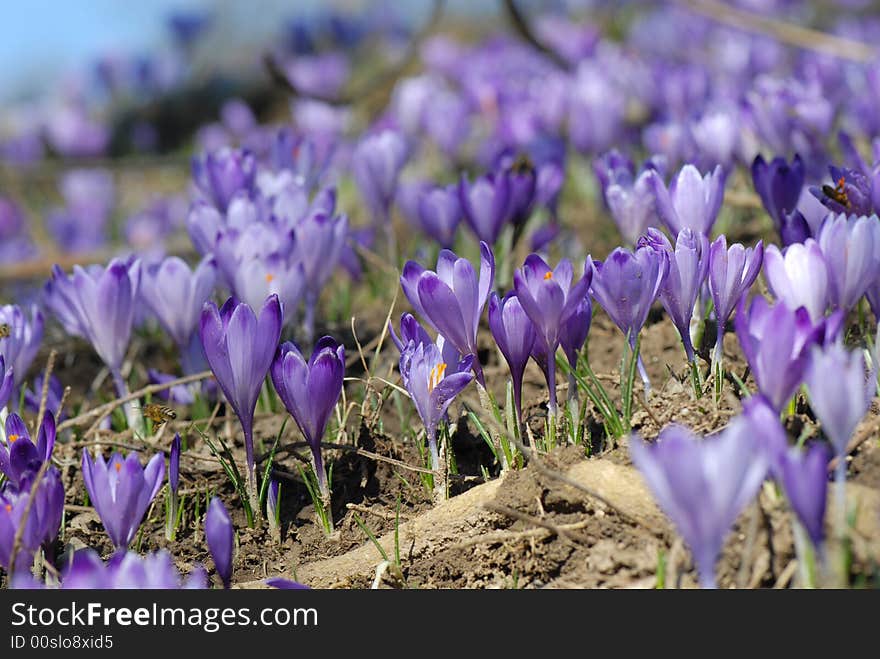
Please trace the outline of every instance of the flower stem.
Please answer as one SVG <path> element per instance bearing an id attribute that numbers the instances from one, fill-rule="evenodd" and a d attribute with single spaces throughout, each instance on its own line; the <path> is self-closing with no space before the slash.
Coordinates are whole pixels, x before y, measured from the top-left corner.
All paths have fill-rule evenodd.
<path id="1" fill-rule="evenodd" d="M 247 490 L 248 497 L 252 511 L 255 520 L 260 518 L 262 514 L 259 503 L 259 496 L 256 478 L 256 469 L 253 446 L 253 433 L 251 424 L 242 424 L 244 433 L 246 456 L 246 468 Z"/>
<path id="2" fill-rule="evenodd" d="M 142 417 L 137 408 L 133 405 L 133 401 L 129 401 L 123 404 L 123 408 L 128 425 L 136 435 L 144 436 L 145 430 Z M 124 379 L 119 371 L 111 371 L 111 375 L 119 397 L 124 398 L 130 393 Z"/>
<path id="3" fill-rule="evenodd" d="M 320 448 L 320 444 L 312 447 L 312 456 L 313 466 L 318 483 L 319 491 L 321 499 L 320 503 L 323 508 L 327 526 L 326 531 L 331 534 L 333 530 L 332 504 L 331 492 L 327 480 L 327 476 Z"/>

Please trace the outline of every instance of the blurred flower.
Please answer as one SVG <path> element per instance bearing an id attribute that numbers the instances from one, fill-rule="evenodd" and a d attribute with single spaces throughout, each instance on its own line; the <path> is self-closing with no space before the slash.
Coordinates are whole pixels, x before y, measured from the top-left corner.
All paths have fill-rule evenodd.
<path id="1" fill-rule="evenodd" d="M 3 357 L 7 368 L 13 368 L 16 388 L 24 381 L 30 367 L 39 350 L 43 335 L 43 329 L 44 321 L 42 312 L 34 305 L 30 307 L 30 321 L 26 315 L 24 309 L 18 305 L 0 306 L 0 325 L 8 325 L 9 335 L 4 338 L 0 339 L 0 357 Z"/>
<path id="2" fill-rule="evenodd" d="M 512 203 L 512 185 L 509 175 L 502 170 L 481 176 L 471 184 L 463 173 L 459 186 L 459 197 L 464 220 L 480 241 L 490 245 L 495 244 L 503 228 L 510 218 L 510 210 Z"/>
<path id="3" fill-rule="evenodd" d="M 129 589 L 133 590 L 158 589 L 207 589 L 207 578 L 203 568 L 199 565 L 184 579 L 175 566 L 171 555 L 165 549 L 143 556 L 133 551 L 117 551 L 105 564 L 93 549 L 85 548 L 75 552 L 71 562 L 63 573 L 61 588 L 78 590 L 93 589 Z"/>
<path id="4" fill-rule="evenodd" d="M 633 162 L 615 150 L 613 150 L 593 161 L 593 170 L 601 186 L 604 201 L 611 213 L 621 235 L 629 245 L 634 245 L 649 226 L 657 223 L 658 219 L 654 192 L 650 181 L 656 166 L 652 160 L 647 160 L 637 176 Z"/>
<path id="5" fill-rule="evenodd" d="M 280 398 L 295 421 L 312 451 L 314 469 L 323 495 L 327 496 L 329 492 L 320 447 L 328 422 L 341 394 L 345 369 L 345 348 L 328 335 L 318 341 L 308 362 L 293 343 L 285 342 L 277 349 L 271 368 L 271 379 Z"/>
<path id="6" fill-rule="evenodd" d="M 751 166 L 751 172 L 753 185 L 782 239 L 784 244 L 790 244 L 794 241 L 786 240 L 783 230 L 786 224 L 786 217 L 796 209 L 804 185 L 805 173 L 803 162 L 799 155 L 795 155 L 790 165 L 783 157 L 776 156 L 769 164 L 758 154 Z"/>
<path id="7" fill-rule="evenodd" d="M 657 212 L 660 218 L 673 234 L 677 235 L 683 228 L 689 228 L 698 233 L 708 236 L 717 218 L 724 197 L 725 175 L 720 166 L 716 166 L 713 172 L 702 176 L 697 168 L 689 164 L 684 166 L 670 184 L 668 191 L 659 174 L 651 174 L 649 180 L 655 195 Z"/>
<path id="8" fill-rule="evenodd" d="M 242 261 L 235 271 L 233 282 L 234 293 L 245 303 L 255 310 L 269 295 L 276 295 L 280 301 L 283 312 L 283 319 L 287 324 L 294 321 L 306 283 L 303 263 L 293 258 L 283 256 L 277 252 L 266 255 L 257 256 Z"/>
<path id="9" fill-rule="evenodd" d="M 0 493 L 0 566 L 16 575 L 27 575 L 32 565 L 35 552 L 43 545 L 48 545 L 54 541 L 58 534 L 63 513 L 65 495 L 59 471 L 54 467 L 49 467 L 36 489 L 33 501 L 29 500 L 35 474 L 31 474 L 20 483 L 20 487 L 7 486 Z M 16 534 L 24 519 L 25 527 L 21 534 L 19 549 L 14 558 L 15 568 L 10 570 Z M 29 510 L 25 519 L 25 509 Z"/>
<path id="10" fill-rule="evenodd" d="M 858 301 L 880 274 L 880 221 L 876 216 L 864 217 L 840 215 L 831 216 L 822 224 L 817 240 L 828 269 L 828 290 L 829 300 L 834 307 L 848 311 L 854 308 Z"/>
<path id="11" fill-rule="evenodd" d="M 824 317 L 828 301 L 828 273 L 826 263 L 819 245 L 811 237 L 802 244 L 798 242 L 788 246 L 782 254 L 776 245 L 771 245 L 766 249 L 764 259 L 764 275 L 771 293 L 791 309 L 805 307 L 814 323 Z"/>
<path id="12" fill-rule="evenodd" d="M 480 317 L 494 280 L 495 268 L 494 254 L 486 243 L 480 242 L 481 260 L 479 280 L 470 262 L 448 250 L 442 250 L 438 258 L 436 272 L 428 271 L 414 261 L 406 262 L 400 280 L 404 293 L 416 312 L 433 327 L 463 355 L 474 355 L 473 366 L 478 382 L 483 385 L 482 369 L 477 358 L 477 345 L 476 340 Z"/>
<path id="13" fill-rule="evenodd" d="M 427 184 L 409 184 L 400 186 L 398 192 L 398 204 L 406 217 L 411 223 L 437 242 L 444 248 L 451 248 L 454 242 L 457 228 L 462 218 L 462 214 L 457 185 L 435 186 Z"/>
<path id="14" fill-rule="evenodd" d="M 0 410 L 4 409 L 12 395 L 14 387 L 14 370 L 12 366 L 6 367 L 4 355 L 0 354 Z"/>
<path id="15" fill-rule="evenodd" d="M 824 523 L 827 499 L 829 450 L 824 444 L 814 443 L 807 449 L 793 447 L 783 453 L 776 476 L 784 490 L 790 506 L 806 530 L 814 546 L 820 547 L 824 538 Z"/>
<path id="16" fill-rule="evenodd" d="M 250 306 L 231 297 L 219 310 L 213 302 L 207 302 L 204 306 L 200 320 L 200 335 L 206 358 L 226 398 L 238 417 L 244 433 L 246 453 L 248 487 L 253 511 L 258 510 L 255 464 L 253 448 L 253 420 L 257 399 L 272 362 L 281 333 L 282 323 L 282 309 L 277 295 L 272 294 L 266 299 L 258 317 Z"/>
<path id="17" fill-rule="evenodd" d="M 561 260 L 555 269 L 551 270 L 548 264 L 536 254 L 531 254 L 526 259 L 522 268 L 517 270 L 514 275 L 514 282 L 517 298 L 534 327 L 536 341 L 542 342 L 542 350 L 548 355 L 547 366 L 547 382 L 550 396 L 549 409 L 551 414 L 556 415 L 555 354 L 559 346 L 562 327 L 573 315 L 588 293 L 594 272 L 588 267 L 577 281 L 573 281 L 573 271 L 571 263 L 568 259 Z"/>
<path id="18" fill-rule="evenodd" d="M 215 564 L 216 570 L 227 590 L 230 586 L 233 569 L 234 529 L 225 507 L 219 497 L 215 496 L 211 499 L 206 513 L 204 525 L 206 541 Z"/>
<path id="19" fill-rule="evenodd" d="M 248 151 L 226 148 L 193 159 L 192 166 L 193 181 L 202 195 L 220 211 L 225 213 L 235 193 L 242 192 L 249 196 L 253 193 L 255 183 L 257 166 L 255 158 Z"/>
<path id="20" fill-rule="evenodd" d="M 654 444 L 647 444 L 634 435 L 630 442 L 631 457 L 663 511 L 668 515 L 694 555 L 702 588 L 715 588 L 715 564 L 726 536 L 739 514 L 757 493 L 768 469 L 767 460 L 749 423 L 741 418 L 736 418 L 720 434 L 705 439 L 699 438 L 683 427 L 675 425 L 667 426 Z"/>
<path id="21" fill-rule="evenodd" d="M 515 292 L 510 292 L 501 300 L 495 292 L 490 294 L 488 310 L 488 322 L 493 337 L 508 365 L 511 375 L 517 420 L 521 423 L 522 413 L 521 397 L 523 376 L 535 339 L 535 330 L 532 322 L 522 307 Z M 403 321 L 400 327 L 403 334 Z M 422 341 L 419 343 L 429 343 L 429 341 Z"/>
<path id="22" fill-rule="evenodd" d="M 408 149 L 404 138 L 395 131 L 386 130 L 379 133 L 362 138 L 352 155 L 351 166 L 354 179 L 360 193 L 371 212 L 376 223 L 383 223 L 388 220 L 391 205 L 394 199 L 399 175 L 408 157 Z"/>
<path id="23" fill-rule="evenodd" d="M 726 237 L 722 233 L 711 245 L 709 251 L 709 289 L 713 300 L 717 325 L 717 336 L 713 362 L 720 362 L 723 352 L 723 337 L 727 321 L 731 313 L 745 293 L 751 286 L 759 274 L 763 260 L 763 242 L 759 241 L 754 248 L 745 248 L 742 244 L 734 243 L 728 250 Z"/>
<path id="24" fill-rule="evenodd" d="M 133 539 L 149 506 L 161 487 L 165 471 L 164 454 L 158 453 L 152 457 L 145 468 L 141 467 L 137 453 L 132 451 L 126 458 L 115 452 L 107 463 L 101 454 L 93 461 L 87 450 L 83 450 L 82 463 L 82 475 L 89 498 L 100 518 L 109 537 L 117 549 L 126 549 Z"/>
<path id="25" fill-rule="evenodd" d="M 214 258 L 210 256 L 204 257 L 193 271 L 182 259 L 172 256 L 165 259 L 160 263 L 146 269 L 142 278 L 140 291 L 146 303 L 175 343 L 181 349 L 189 344 L 191 338 L 198 327 L 201 311 L 204 304 L 210 297 L 215 285 L 217 268 Z"/>

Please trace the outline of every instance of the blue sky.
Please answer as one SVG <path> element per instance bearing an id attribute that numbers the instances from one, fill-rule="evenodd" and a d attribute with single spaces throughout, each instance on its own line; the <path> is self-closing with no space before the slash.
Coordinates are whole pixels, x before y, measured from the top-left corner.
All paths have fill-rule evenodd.
<path id="1" fill-rule="evenodd" d="M 129 53 L 145 52 L 166 37 L 164 19 L 173 9 L 212 8 L 234 16 L 229 22 L 261 35 L 275 30 L 281 18 L 297 11 L 308 12 L 321 5 L 320 0 L 0 0 L 0 91 L 0 98 L 7 98 L 27 92 L 43 89 L 71 69 L 84 70 L 98 56 L 109 51 Z M 454 0 L 449 3 L 453 11 L 473 10 L 475 5 L 487 6 L 486 0 Z M 430 6 L 427 0 L 399 0 L 396 6 L 415 12 Z M 334 6 L 359 5 L 366 0 L 334 0 Z"/>

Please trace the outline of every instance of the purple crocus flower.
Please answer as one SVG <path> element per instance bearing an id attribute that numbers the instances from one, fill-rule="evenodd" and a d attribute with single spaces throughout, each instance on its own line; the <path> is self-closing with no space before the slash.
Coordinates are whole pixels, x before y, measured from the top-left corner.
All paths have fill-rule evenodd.
<path id="1" fill-rule="evenodd" d="M 318 212 L 306 215 L 297 225 L 295 230 L 296 242 L 294 250 L 295 258 L 302 266 L 305 294 L 305 318 L 304 322 L 305 340 L 310 344 L 313 338 L 315 311 L 321 292 L 340 263 L 348 232 L 348 220 L 345 215 L 333 216 Z"/>
<path id="2" fill-rule="evenodd" d="M 874 211 L 872 202 L 873 188 L 871 179 L 862 172 L 844 167 L 829 166 L 832 184 L 821 188 L 811 187 L 810 192 L 824 205 L 834 213 L 839 214 L 862 216 L 870 215 Z"/>
<path id="3" fill-rule="evenodd" d="M 408 157 L 408 150 L 406 142 L 400 134 L 392 130 L 385 131 L 364 137 L 357 146 L 352 154 L 351 165 L 353 177 L 361 195 L 371 212 L 376 223 L 388 222 L 390 208 L 395 196 L 399 175 Z"/>
<path id="4" fill-rule="evenodd" d="M 136 590 L 155 589 L 207 589 L 207 575 L 200 565 L 185 578 L 178 572 L 171 555 L 165 549 L 143 556 L 133 551 L 117 551 L 106 564 L 92 548 L 86 548 L 76 551 L 70 564 L 62 574 L 62 589 L 88 590 L 95 589 L 107 590 L 129 589 Z"/>
<path id="5" fill-rule="evenodd" d="M 726 237 L 722 234 L 711 245 L 709 251 L 709 289 L 714 303 L 716 320 L 718 326 L 716 344 L 713 359 L 714 363 L 720 363 L 723 352 L 723 337 L 727 321 L 731 313 L 745 293 L 756 279 L 760 271 L 763 259 L 763 242 L 759 241 L 754 248 L 745 248 L 742 244 L 734 243 L 728 250 Z"/>
<path id="6" fill-rule="evenodd" d="M 215 152 L 206 154 L 199 158 L 194 158 L 192 165 L 193 180 L 201 193 L 221 212 L 225 212 L 236 193 L 243 192 L 249 196 L 253 193 L 256 179 L 257 163 L 253 155 L 246 150 L 241 150 L 225 147 Z"/>
<path id="7" fill-rule="evenodd" d="M 645 162 L 643 169 L 637 175 L 634 164 L 627 158 L 614 150 L 593 161 L 593 170 L 602 188 L 604 202 L 610 211 L 621 235 L 629 245 L 634 245 L 645 232 L 649 226 L 658 222 L 655 197 L 651 181 L 653 171 L 658 169 L 657 165 L 651 160 Z"/>
<path id="8" fill-rule="evenodd" d="M 4 357 L 0 353 L 0 410 L 4 409 L 12 394 L 14 387 L 14 368 L 10 365 L 7 369 Z"/>
<path id="9" fill-rule="evenodd" d="M 409 394 L 425 427 L 427 440 L 432 460 L 432 469 L 438 472 L 441 468 L 436 439 L 437 428 L 453 400 L 470 382 L 474 376 L 470 371 L 475 357 L 471 353 L 457 363 L 444 362 L 440 348 L 431 343 L 414 344 L 401 355 L 399 367 L 404 386 Z"/>
<path id="10" fill-rule="evenodd" d="M 509 174 L 503 170 L 481 176 L 471 184 L 463 173 L 458 190 L 462 213 L 466 223 L 481 242 L 491 245 L 495 244 L 503 228 L 510 218 L 510 211 L 512 204 L 512 187 Z"/>
<path id="11" fill-rule="evenodd" d="M 277 253 L 272 253 L 243 261 L 235 270 L 233 281 L 233 290 L 238 298 L 253 309 L 258 308 L 269 295 L 277 296 L 281 304 L 284 322 L 290 323 L 294 319 L 306 284 L 304 264 L 296 259 L 283 256 Z"/>
<path id="12" fill-rule="evenodd" d="M 669 258 L 650 247 L 639 247 L 634 252 L 621 248 L 615 248 L 605 261 L 594 261 L 591 256 L 587 257 L 586 269 L 592 271 L 591 292 L 594 298 L 603 308 L 612 320 L 626 336 L 631 349 L 635 350 L 637 337 L 646 320 L 651 306 L 656 299 L 669 267 Z M 640 373 L 646 392 L 650 390 L 650 383 L 639 355 L 638 360 Z"/>
<path id="13" fill-rule="evenodd" d="M 20 487 L 27 478 L 38 472 L 44 462 L 48 461 L 51 457 L 56 438 L 56 426 L 54 416 L 49 413 L 45 413 L 38 432 L 36 444 L 32 441 L 26 425 L 19 415 L 12 413 L 7 416 L 5 423 L 6 445 L 0 443 L 0 470 L 14 487 Z"/>
<path id="14" fill-rule="evenodd" d="M 278 517 L 280 513 L 279 506 L 280 482 L 274 479 L 270 481 L 267 493 L 266 508 L 267 519 L 271 528 L 276 528 Z"/>
<path id="15" fill-rule="evenodd" d="M 13 369 L 15 386 L 17 387 L 24 381 L 31 364 L 36 356 L 39 349 L 43 334 L 44 321 L 42 312 L 38 310 L 36 306 L 32 306 L 30 310 L 30 319 L 28 319 L 24 309 L 17 305 L 5 305 L 0 307 L 0 324 L 9 325 L 9 335 L 0 340 L 0 355 L 4 360 L 7 367 Z"/>
<path id="16" fill-rule="evenodd" d="M 179 433 L 176 433 L 171 443 L 170 449 L 169 468 L 169 486 L 170 490 L 176 497 L 179 485 L 179 467 L 181 448 L 181 439 Z"/>
<path id="17" fill-rule="evenodd" d="M 754 187 L 778 231 L 782 235 L 787 216 L 797 209 L 798 202 L 804 185 L 805 177 L 805 170 L 803 162 L 800 156 L 796 154 L 790 164 L 782 157 L 775 157 L 768 164 L 761 155 L 757 156 L 751 166 L 751 174 Z"/>
<path id="18" fill-rule="evenodd" d="M 712 173 L 702 176 L 697 168 L 687 163 L 667 189 L 658 173 L 652 174 L 650 180 L 655 194 L 658 214 L 660 218 L 673 234 L 677 235 L 684 227 L 708 236 L 717 218 L 724 197 L 725 175 L 720 166 L 716 166 Z"/>
<path id="19" fill-rule="evenodd" d="M 666 252 L 669 264 L 669 270 L 659 290 L 659 298 L 679 333 L 689 362 L 694 362 L 695 358 L 690 332 L 690 326 L 696 302 L 708 274 L 709 260 L 709 242 L 705 235 L 686 228 L 679 232 L 674 249 L 665 236 L 655 229 L 648 229 L 648 238 L 639 244 L 651 245 Z"/>
<path id="20" fill-rule="evenodd" d="M 631 457 L 663 511 L 668 515 L 694 555 L 702 588 L 715 588 L 715 563 L 721 551 L 725 537 L 741 511 L 756 495 L 768 470 L 767 456 L 760 450 L 759 439 L 746 420 L 740 417 L 736 419 L 722 432 L 716 436 L 704 439 L 697 437 L 684 427 L 673 425 L 663 430 L 655 444 L 647 444 L 634 435 L 630 442 Z"/>
<path id="21" fill-rule="evenodd" d="M 15 574 L 27 574 L 33 562 L 34 554 L 41 545 L 49 545 L 57 537 L 61 522 L 64 505 L 64 491 L 59 470 L 50 466 L 37 487 L 32 504 L 29 502 L 32 485 L 33 474 L 23 481 L 20 487 L 8 486 L 0 492 L 0 566 Z M 10 570 L 15 537 L 29 503 L 30 509 L 21 538 L 19 549 L 14 558 L 15 568 Z"/>
<path id="22" fill-rule="evenodd" d="M 215 285 L 217 268 L 213 257 L 209 256 L 203 258 L 194 271 L 179 257 L 171 256 L 144 271 L 140 289 L 144 300 L 169 335 L 181 350 L 187 346 L 198 327 L 202 308 L 211 295 Z"/>
<path id="23" fill-rule="evenodd" d="M 518 300 L 534 326 L 535 340 L 542 343 L 542 351 L 547 353 L 547 382 L 550 396 L 549 405 L 549 413 L 556 415 L 555 353 L 559 347 L 561 328 L 570 318 L 587 295 L 594 273 L 589 267 L 585 268 L 584 275 L 574 282 L 571 262 L 567 259 L 561 260 L 553 271 L 539 255 L 531 254 L 526 259 L 523 267 L 514 273 L 514 284 Z"/>
<path id="24" fill-rule="evenodd" d="M 839 341 L 822 347 L 813 347 L 809 368 L 806 372 L 806 381 L 811 407 L 821 423 L 823 431 L 830 441 L 842 464 L 848 443 L 856 427 L 868 410 L 876 388 L 875 378 L 868 371 L 863 353 L 859 350 L 847 351 Z"/>
<path id="25" fill-rule="evenodd" d="M 344 347 L 331 337 L 325 336 L 318 341 L 310 358 L 306 361 L 299 349 L 292 342 L 286 342 L 279 346 L 271 366 L 271 375 L 274 386 L 286 408 L 294 419 L 312 451 L 313 464 L 322 494 L 325 498 L 329 498 L 329 489 L 320 448 L 320 444 L 329 420 L 342 392 L 345 367 Z"/>
<path id="26" fill-rule="evenodd" d="M 585 344 L 590 330 L 592 317 L 592 305 L 590 295 L 586 294 L 576 306 L 574 311 L 571 315 L 560 327 L 559 339 L 560 345 L 572 369 L 577 368 L 578 354 Z"/>
<path id="27" fill-rule="evenodd" d="M 535 340 L 535 331 L 533 323 L 523 309 L 515 292 L 509 292 L 502 300 L 493 292 L 490 296 L 488 310 L 488 320 L 491 332 L 510 369 L 517 422 L 521 423 L 522 413 L 521 400 L 523 375 Z"/>
<path id="28" fill-rule="evenodd" d="M 100 454 L 94 462 L 87 450 L 83 450 L 82 463 L 83 480 L 90 499 L 103 524 L 108 535 L 117 549 L 125 549 L 132 541 L 150 504 L 160 489 L 164 476 L 164 454 L 158 453 L 152 457 L 145 468 L 141 467 L 137 453 L 132 451 L 126 458 L 115 452 L 107 463 Z"/>
<path id="29" fill-rule="evenodd" d="M 817 321 L 824 317 L 828 301 L 828 271 L 820 246 L 810 237 L 803 244 L 797 243 L 790 245 L 782 252 L 774 245 L 770 245 L 765 252 L 764 261 L 764 275 L 770 290 L 777 299 L 783 302 L 792 310 L 802 306 L 806 308 L 812 320 Z"/>
<path id="30" fill-rule="evenodd" d="M 417 345 L 423 343 L 432 343 L 432 340 L 428 334 L 415 318 L 409 313 L 404 312 L 401 316 L 400 323 L 400 331 L 399 336 L 394 330 L 393 324 L 389 323 L 388 327 L 393 342 L 401 354 L 405 351 L 411 342 Z"/>
<path id="31" fill-rule="evenodd" d="M 852 309 L 880 274 L 880 221 L 876 216 L 866 217 L 846 216 L 842 214 L 828 217 L 819 230 L 817 241 L 827 264 L 829 285 L 828 290 L 829 298 L 832 305 L 845 311 Z"/>
<path id="32" fill-rule="evenodd" d="M 195 396 L 196 386 L 184 385 L 179 384 L 155 393 L 154 395 L 158 398 L 165 401 L 172 401 L 177 404 L 182 405 L 192 405 L 195 401 Z M 150 384 L 164 384 L 172 381 L 178 379 L 178 376 L 160 372 L 154 369 L 147 369 L 147 373 Z M 201 344 L 197 342 L 197 349 L 201 351 Z M 207 363 L 205 363 L 203 371 L 208 368 Z"/>
<path id="33" fill-rule="evenodd" d="M 804 450 L 793 447 L 782 454 L 777 470 L 776 477 L 784 489 L 789 504 L 806 530 L 814 546 L 820 547 L 824 539 L 824 523 L 827 500 L 829 450 L 824 444 L 813 443 L 808 449 Z"/>
<path id="34" fill-rule="evenodd" d="M 776 412 L 780 412 L 795 393 L 803 380 L 810 361 L 809 351 L 812 345 L 831 339 L 839 327 L 840 315 L 813 322 L 805 306 L 793 311 L 781 301 L 772 307 L 763 296 L 757 296 L 747 308 L 745 298 L 741 301 L 735 320 L 736 333 L 759 390 Z"/>
<path id="35" fill-rule="evenodd" d="M 265 582 L 267 586 L 278 589 L 293 590 L 306 590 L 310 589 L 308 586 L 288 579 L 278 577 L 274 577 L 266 580 Z"/>
<path id="36" fill-rule="evenodd" d="M 57 422 L 63 421 L 66 417 L 65 412 L 61 409 L 61 405 L 64 394 L 64 388 L 59 379 L 51 374 L 47 391 L 46 408 L 46 413 L 55 416 Z M 39 412 L 42 394 L 43 382 L 43 375 L 39 375 L 34 378 L 33 384 L 33 388 L 26 388 L 24 392 L 24 408 L 35 415 Z M 0 384 L 0 401 L 2 401 L 2 384 Z M 2 366 L 0 366 L 0 372 L 2 372 Z"/>
<path id="37" fill-rule="evenodd" d="M 441 247 L 452 248 L 458 226 L 462 218 L 462 213 L 457 185 L 441 186 L 422 185 L 410 186 L 405 193 L 402 185 L 398 201 L 409 221 L 439 243 Z M 405 202 L 403 196 L 411 196 Z"/>
<path id="38" fill-rule="evenodd" d="M 223 583 L 225 589 L 229 589 L 233 568 L 234 528 L 226 509 L 219 497 L 215 496 L 211 499 L 206 513 L 204 525 L 206 541 L 215 564 L 215 568 Z"/>
<path id="39" fill-rule="evenodd" d="M 477 348 L 476 338 L 480 317 L 494 280 L 495 266 L 494 255 L 486 242 L 480 242 L 481 260 L 479 279 L 475 273 L 472 264 L 467 260 L 459 257 L 449 250 L 442 250 L 438 258 L 436 272 L 428 271 L 413 261 L 406 262 L 400 280 L 404 293 L 416 312 L 458 350 L 461 355 L 474 355 L 473 366 L 478 382 L 484 387 L 482 369 L 476 356 Z"/>
<path id="40" fill-rule="evenodd" d="M 240 421 L 244 435 L 246 452 L 248 487 L 253 511 L 258 509 L 256 475 L 253 448 L 253 418 L 257 399 L 271 364 L 280 336 L 282 324 L 282 309 L 277 295 L 270 295 L 257 316 L 250 306 L 230 297 L 220 310 L 211 302 L 205 303 L 200 320 L 200 335 L 206 358 L 227 400 L 233 408 Z"/>

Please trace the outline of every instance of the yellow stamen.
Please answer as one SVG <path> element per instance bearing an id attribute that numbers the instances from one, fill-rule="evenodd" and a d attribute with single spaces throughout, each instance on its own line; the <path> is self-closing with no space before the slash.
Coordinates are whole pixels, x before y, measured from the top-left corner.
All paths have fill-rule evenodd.
<path id="1" fill-rule="evenodd" d="M 552 279 L 553 275 L 552 271 L 548 271 L 544 276 L 544 280 Z"/>
<path id="2" fill-rule="evenodd" d="M 121 471 L 121 466 L 122 466 L 120 462 L 118 462 L 114 464 L 116 471 L 119 472 Z"/>
<path id="3" fill-rule="evenodd" d="M 19 439 L 19 435 L 17 434 L 11 434 L 8 436 L 9 442 L 10 443 L 12 443 Z"/>
<path id="4" fill-rule="evenodd" d="M 428 387 L 430 393 L 439 383 L 443 379 L 445 371 L 447 367 L 447 363 L 440 363 L 433 367 L 429 375 Z"/>
<path id="5" fill-rule="evenodd" d="M 268 273 L 265 275 L 265 279 L 266 283 L 270 283 L 274 280 L 274 276 L 272 273 Z"/>

